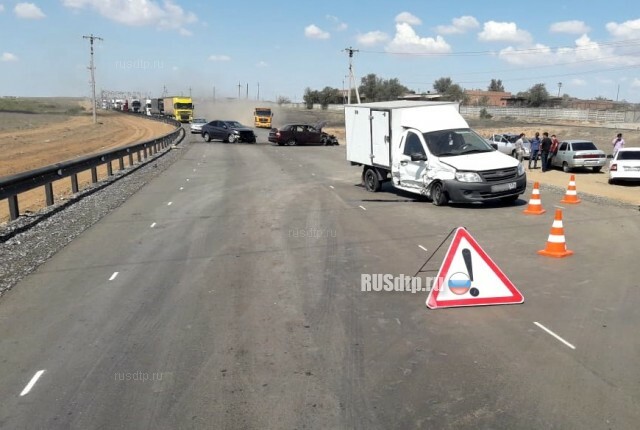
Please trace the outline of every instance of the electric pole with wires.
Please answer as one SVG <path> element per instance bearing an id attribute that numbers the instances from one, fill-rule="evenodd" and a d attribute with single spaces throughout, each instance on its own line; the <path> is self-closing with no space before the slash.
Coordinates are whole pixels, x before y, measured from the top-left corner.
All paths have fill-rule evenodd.
<path id="1" fill-rule="evenodd" d="M 352 89 L 355 88 L 356 97 L 357 99 L 357 103 L 359 104 L 361 103 L 360 99 L 359 92 L 353 68 L 353 55 L 355 52 L 359 52 L 359 50 L 350 47 L 344 49 L 349 55 L 349 87 L 347 103 L 351 105 L 351 97 Z"/>
<path id="2" fill-rule="evenodd" d="M 94 40 L 98 40 L 103 41 L 103 39 L 92 34 L 88 36 L 83 36 L 83 39 L 89 39 L 90 43 L 90 66 L 89 66 L 91 77 L 92 99 L 92 103 L 93 123 L 96 124 L 97 122 L 96 107 L 96 100 L 95 77 L 94 54 Z"/>

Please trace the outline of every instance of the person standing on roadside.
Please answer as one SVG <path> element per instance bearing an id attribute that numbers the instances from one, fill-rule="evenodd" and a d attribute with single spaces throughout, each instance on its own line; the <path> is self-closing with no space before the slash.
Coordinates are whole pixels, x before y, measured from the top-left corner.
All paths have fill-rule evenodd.
<path id="1" fill-rule="evenodd" d="M 524 140 L 525 133 L 521 133 L 515 143 L 515 149 L 516 157 L 520 163 L 522 163 L 524 155 Z"/>
<path id="2" fill-rule="evenodd" d="M 540 153 L 542 168 L 542 172 L 546 172 L 548 169 L 548 165 L 550 149 L 553 141 L 549 137 L 548 132 L 543 132 L 543 138 L 540 144 Z"/>
<path id="3" fill-rule="evenodd" d="M 530 142 L 530 156 L 528 166 L 529 170 L 531 170 L 531 164 L 533 160 L 534 167 L 532 168 L 536 169 L 537 167 L 537 162 L 540 145 L 540 136 L 539 132 L 536 132 L 534 137 Z"/>
<path id="4" fill-rule="evenodd" d="M 559 144 L 559 142 L 555 134 L 551 136 L 551 145 L 548 157 L 547 166 L 547 170 L 551 170 L 552 166 L 552 159 L 557 155 Z"/>
<path id="5" fill-rule="evenodd" d="M 613 146 L 613 157 L 615 157 L 616 153 L 621 149 L 624 147 L 625 143 L 624 139 L 622 137 L 622 133 L 618 133 L 616 137 L 612 142 Z"/>

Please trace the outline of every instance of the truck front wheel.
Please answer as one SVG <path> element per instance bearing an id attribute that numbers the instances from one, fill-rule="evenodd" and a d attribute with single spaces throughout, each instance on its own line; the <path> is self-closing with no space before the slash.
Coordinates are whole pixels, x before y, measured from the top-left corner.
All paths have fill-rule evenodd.
<path id="1" fill-rule="evenodd" d="M 382 186 L 381 182 L 378 178 L 377 174 L 374 169 L 368 168 L 370 169 L 366 169 L 363 175 L 363 179 L 366 190 L 370 192 L 376 192 L 380 191 Z"/>
<path id="2" fill-rule="evenodd" d="M 448 200 L 442 183 L 436 181 L 431 187 L 431 193 L 430 191 L 432 201 L 434 205 L 438 206 L 442 206 L 446 204 Z"/>

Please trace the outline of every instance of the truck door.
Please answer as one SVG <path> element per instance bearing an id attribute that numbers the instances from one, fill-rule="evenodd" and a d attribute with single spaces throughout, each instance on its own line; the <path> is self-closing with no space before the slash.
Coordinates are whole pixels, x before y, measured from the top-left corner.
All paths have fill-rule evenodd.
<path id="1" fill-rule="evenodd" d="M 385 111 L 381 111 L 371 110 L 371 128 L 372 150 L 372 154 L 374 157 L 372 161 L 374 165 L 389 166 L 390 162 L 390 122 L 389 113 Z"/>
<path id="2" fill-rule="evenodd" d="M 403 140 L 404 146 L 401 153 L 398 158 L 399 162 L 397 166 L 400 180 L 400 186 L 405 188 L 420 189 L 424 187 L 423 177 L 427 168 L 427 157 L 422 137 L 416 132 L 409 130 Z"/>

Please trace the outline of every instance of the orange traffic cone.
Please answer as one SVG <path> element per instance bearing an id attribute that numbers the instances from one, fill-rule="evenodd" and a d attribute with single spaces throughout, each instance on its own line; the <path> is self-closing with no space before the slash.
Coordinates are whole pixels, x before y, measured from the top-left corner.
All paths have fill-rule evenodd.
<path id="1" fill-rule="evenodd" d="M 564 197 L 561 201 L 563 203 L 572 204 L 576 204 L 581 202 L 577 195 L 576 185 L 575 180 L 575 175 L 571 175 L 568 187 Z"/>
<path id="2" fill-rule="evenodd" d="M 573 251 L 567 249 L 565 239 L 562 218 L 562 210 L 557 207 L 554 220 L 547 242 L 546 249 L 538 251 L 538 254 L 551 257 L 560 258 L 573 255 Z"/>
<path id="3" fill-rule="evenodd" d="M 535 181 L 533 188 L 532 195 L 529 201 L 528 207 L 522 212 L 526 214 L 537 215 L 545 214 L 546 210 L 542 207 L 541 203 L 539 187 L 539 183 Z"/>

